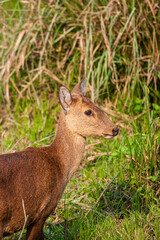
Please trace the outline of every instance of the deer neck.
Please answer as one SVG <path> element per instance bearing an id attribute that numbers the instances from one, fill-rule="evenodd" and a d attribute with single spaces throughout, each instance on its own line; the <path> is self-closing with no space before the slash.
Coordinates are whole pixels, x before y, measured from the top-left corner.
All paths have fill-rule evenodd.
<path id="1" fill-rule="evenodd" d="M 65 114 L 61 110 L 56 137 L 53 143 L 54 150 L 57 154 L 62 166 L 63 166 L 64 170 L 65 178 L 66 176 L 67 182 L 71 178 L 74 172 L 76 171 L 80 164 L 84 155 L 86 138 L 73 132 L 68 128 L 65 117 Z"/>

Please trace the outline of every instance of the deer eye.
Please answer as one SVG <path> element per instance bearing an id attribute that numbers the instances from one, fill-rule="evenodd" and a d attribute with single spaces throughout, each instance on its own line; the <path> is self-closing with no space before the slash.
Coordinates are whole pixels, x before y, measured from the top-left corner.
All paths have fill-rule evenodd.
<path id="1" fill-rule="evenodd" d="M 85 114 L 88 116 L 92 116 L 93 114 L 91 110 L 87 110 L 86 112 L 85 110 Z"/>

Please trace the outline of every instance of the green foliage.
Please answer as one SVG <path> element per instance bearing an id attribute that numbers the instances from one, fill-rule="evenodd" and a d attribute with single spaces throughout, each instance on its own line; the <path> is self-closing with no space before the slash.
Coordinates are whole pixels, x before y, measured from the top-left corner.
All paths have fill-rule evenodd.
<path id="1" fill-rule="evenodd" d="M 61 85 L 71 88 L 86 75 L 88 89 L 86 93 L 94 101 L 98 101 L 104 110 L 120 128 L 120 132 L 116 139 L 109 141 L 102 139 L 88 139 L 86 157 L 80 168 L 68 185 L 54 215 L 49 217 L 44 230 L 47 239 L 64 239 L 64 231 L 69 239 L 160 239 L 159 219 L 160 213 L 160 191 L 159 187 L 160 179 L 160 69 L 159 61 L 160 54 L 160 9 L 155 1 L 105 1 L 101 0 L 85 1 L 70 0 L 52 1 L 35 1 L 3 0 L 0 4 L 1 17 L 0 26 L 0 63 L 0 122 L 1 152 L 17 151 L 26 147 L 48 145 L 53 139 L 60 108 L 58 104 L 58 90 Z M 7 239 L 18 239 L 20 235 L 17 234 Z"/>

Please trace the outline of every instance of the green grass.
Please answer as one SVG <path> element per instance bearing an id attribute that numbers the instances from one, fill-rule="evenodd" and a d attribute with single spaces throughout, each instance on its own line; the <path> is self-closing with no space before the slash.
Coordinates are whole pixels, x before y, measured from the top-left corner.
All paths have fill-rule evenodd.
<path id="1" fill-rule="evenodd" d="M 160 239 L 160 100 L 160 68 L 159 64 L 160 12 L 155 3 L 140 1 L 123 1 L 118 4 L 114 1 L 70 1 L 66 0 L 58 1 L 38 1 L 38 4 L 29 2 L 23 3 L 16 1 L 1 1 L 0 34 L 0 130 L 1 143 L 0 148 L 1 153 L 17 151 L 29 146 L 42 146 L 50 144 L 54 138 L 60 109 L 58 102 L 58 90 L 61 85 L 71 88 L 86 75 L 87 81 L 86 93 L 92 100 L 97 102 L 108 115 L 120 127 L 120 133 L 114 140 L 96 139 L 88 138 L 86 155 L 80 167 L 67 186 L 55 213 L 48 218 L 44 230 L 46 239 L 68 239 L 154 239 Z M 16 234 L 8 239 L 18 239 L 20 235 Z"/>

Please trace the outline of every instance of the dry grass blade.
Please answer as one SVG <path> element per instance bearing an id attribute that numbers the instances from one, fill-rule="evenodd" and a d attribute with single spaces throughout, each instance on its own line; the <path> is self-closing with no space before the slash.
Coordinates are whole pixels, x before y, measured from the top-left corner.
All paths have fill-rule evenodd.
<path id="1" fill-rule="evenodd" d="M 63 81 L 61 80 L 54 74 L 48 69 L 44 67 L 43 69 L 45 74 L 49 76 L 51 78 L 56 81 L 60 84 L 65 86 Z"/>
<path id="2" fill-rule="evenodd" d="M 22 204 L 24 215 L 25 220 L 24 218 L 24 224 L 19 238 L 17 239 L 20 240 L 21 240 L 22 235 L 26 225 L 28 216 L 26 214 L 24 202 L 23 198 L 22 200 Z"/>
<path id="3" fill-rule="evenodd" d="M 115 41 L 114 42 L 113 46 L 112 47 L 112 48 L 115 52 L 115 49 L 117 46 L 119 42 L 127 27 L 127 26 L 129 23 L 135 11 L 135 9 L 134 7 L 128 18 L 123 28 L 119 33 Z"/>
<path id="4" fill-rule="evenodd" d="M 1 81 L 6 71 L 8 74 L 10 71 L 10 67 L 11 69 L 12 64 L 15 60 L 15 55 L 18 49 L 19 45 L 22 40 L 23 37 L 25 33 L 25 30 L 21 31 L 23 32 L 20 32 L 16 41 L 14 48 L 12 52 L 8 58 L 8 59 L 1 72 L 0 78 L 0 82 Z"/>
<path id="5" fill-rule="evenodd" d="M 35 80 L 37 80 L 37 78 L 41 75 L 44 70 L 44 69 L 42 66 L 39 70 L 38 68 L 38 71 L 35 76 L 31 79 L 31 81 L 26 84 L 20 92 L 18 98 L 18 100 L 22 97 L 24 92 L 32 85 Z"/>
<path id="6" fill-rule="evenodd" d="M 101 193 L 95 204 L 96 206 L 103 195 L 104 193 L 115 179 L 118 177 L 119 173 L 118 171 L 113 179 L 112 177 L 112 180 L 109 182 Z"/>
<path id="7" fill-rule="evenodd" d="M 112 59 L 112 54 L 110 45 L 109 41 L 107 37 L 105 26 L 102 14 L 101 17 L 101 25 L 102 33 L 106 47 L 108 51 L 108 67 L 110 67 Z"/>
<path id="8" fill-rule="evenodd" d="M 48 31 L 45 38 L 42 51 L 41 52 L 41 58 L 46 50 L 46 46 L 49 38 L 49 34 L 51 34 L 51 30 L 53 26 L 53 24 L 54 24 L 57 17 L 57 14 L 55 14 L 49 26 Z"/>

